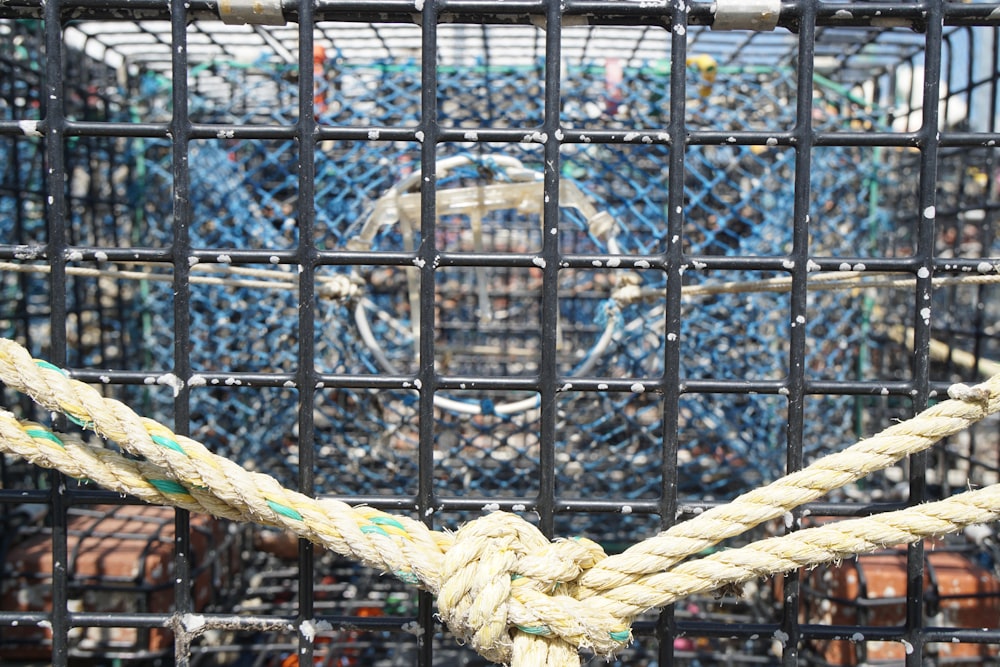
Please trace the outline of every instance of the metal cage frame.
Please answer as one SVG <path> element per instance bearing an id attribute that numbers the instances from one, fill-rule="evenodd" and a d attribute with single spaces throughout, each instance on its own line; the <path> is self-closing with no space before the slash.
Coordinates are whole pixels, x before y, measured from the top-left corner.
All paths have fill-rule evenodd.
<path id="1" fill-rule="evenodd" d="M 329 266 L 418 267 L 419 366 L 416 374 L 349 375 L 317 372 L 313 338 L 297 338 L 298 367 L 292 372 L 206 374 L 208 381 L 236 378 L 246 388 L 295 386 L 300 406 L 297 427 L 300 442 L 310 443 L 315 427 L 312 406 L 320 387 L 403 391 L 419 386 L 416 494 L 335 498 L 387 510 L 411 512 L 433 525 L 442 512 L 481 512 L 485 505 L 535 515 L 542 532 L 553 535 L 556 516 L 574 513 L 620 516 L 624 512 L 656 516 L 662 528 L 714 505 L 714 500 L 679 498 L 676 489 L 679 408 L 683 394 L 783 396 L 787 400 L 786 467 L 790 471 L 803 467 L 803 405 L 817 395 L 889 396 L 916 412 L 930 404 L 960 374 L 971 380 L 975 372 L 948 365 L 945 373 L 933 369 L 932 318 L 917 315 L 934 294 L 933 277 L 979 272 L 983 258 L 944 257 L 936 246 L 936 217 L 940 218 L 939 170 L 943 153 L 982 151 L 991 166 L 1000 131 L 993 119 L 1000 96 L 1000 4 L 945 2 L 760 2 L 758 11 L 738 9 L 735 2 L 617 2 L 609 0 L 416 0 L 262 3 L 268 15 L 260 19 L 248 3 L 105 0 L 25 0 L 0 3 L 0 22 L 42 21 L 45 57 L 29 86 L 41 86 L 39 120 L 0 119 L 0 137 L 39 136 L 44 142 L 46 243 L 29 247 L 0 238 L 0 261 L 43 261 L 49 268 L 51 339 L 30 342 L 78 379 L 96 384 L 143 385 L 146 371 L 75 368 L 67 334 L 69 261 L 154 262 L 170 268 L 173 290 L 173 375 L 180 379 L 173 402 L 173 428 L 182 435 L 189 430 L 192 407 L 189 297 L 192 261 L 218 263 L 219 250 L 191 246 L 191 176 L 187 157 L 192 140 L 292 138 L 299 145 L 297 221 L 300 241 L 293 249 L 229 250 L 226 261 L 235 265 L 276 263 L 298 268 L 298 331 L 313 330 L 318 271 Z M 534 40 L 518 45 L 541 63 L 544 122 L 526 138 L 524 128 L 477 127 L 475 142 L 540 143 L 544 162 L 543 245 L 539 253 L 450 253 L 435 248 L 436 180 L 428 177 L 419 183 L 421 245 L 412 252 L 317 249 L 311 241 L 315 222 L 315 155 L 328 140 L 368 141 L 376 129 L 381 139 L 420 143 L 421 164 L 435 164 L 439 143 L 469 141 L 468 130 L 437 123 L 436 72 L 447 46 L 440 36 L 454 25 L 484 26 L 482 48 L 504 48 L 484 28 L 495 25 L 536 25 Z M 562 253 L 558 241 L 561 145 L 641 143 L 645 140 L 677 148 L 729 145 L 778 146 L 795 151 L 793 210 L 784 213 L 794 232 L 790 253 L 771 257 L 690 256 L 677 241 L 644 258 Z M 607 500 L 566 497 L 555 489 L 556 398 L 566 382 L 555 363 L 559 271 L 593 267 L 612 259 L 644 260 L 645 270 L 666 274 L 663 376 L 636 378 L 572 378 L 575 392 L 630 392 L 638 380 L 659 398 L 662 439 L 660 468 L 665 485 L 658 500 Z M 850 381 L 816 380 L 806 371 L 806 331 L 792 326 L 783 380 L 686 380 L 681 373 L 681 292 L 684 270 L 694 262 L 711 271 L 769 271 L 790 277 L 789 322 L 808 317 L 806 280 L 810 271 L 839 272 L 845 264 L 914 277 L 905 297 L 913 309 L 913 352 L 904 377 Z M 0 608 L 0 626 L 47 623 L 52 634 L 51 665 L 73 664 L 70 640 L 74 627 L 170 628 L 174 633 L 173 665 L 192 664 L 187 648 L 207 629 L 293 631 L 299 660 L 312 661 L 318 646 L 302 627 L 319 619 L 337 627 L 399 634 L 405 625 L 422 638 L 438 633 L 431 596 L 420 592 L 413 614 L 388 618 L 326 613 L 320 604 L 319 552 L 309 543 L 298 543 L 295 576 L 283 584 L 295 588 L 295 614 L 271 613 L 264 606 L 241 613 L 202 613 L 197 629 L 182 622 L 197 612 L 193 596 L 192 519 L 184 510 L 175 511 L 173 612 L 84 612 L 70 610 L 70 510 L 81 505 L 130 503 L 114 494 L 70 484 L 53 472 L 39 489 L 0 488 L 0 505 L 8 512 L 26 502 L 47 506 L 52 546 L 51 612 L 27 612 Z M 811 91 L 820 58 L 831 59 L 849 83 L 859 86 L 880 63 L 922 60 L 925 78 L 909 107 L 922 119 L 918 129 L 816 132 L 810 94 L 797 96 L 794 128 L 778 132 L 690 129 L 686 124 L 685 58 L 695 38 L 726 51 L 758 39 L 760 57 L 794 63 L 799 90 Z M 539 372 L 526 378 L 442 375 L 435 366 L 435 272 L 440 267 L 486 266 L 542 270 Z M 65 142 L 69 137 L 150 137 L 169 140 L 172 152 L 173 242 L 165 248 L 72 245 L 70 239 Z M 876 257 L 818 257 L 809 252 L 811 157 L 817 148 L 842 145 L 911 148 L 914 209 L 924 213 L 914 224 L 912 255 Z M 533 498 L 441 497 L 434 486 L 435 395 L 468 387 L 539 395 L 539 494 Z M 659 33 L 672 58 L 668 122 L 646 134 L 563 127 L 559 116 L 563 50 L 589 47 L 563 43 L 562 27 L 583 24 L 641 29 Z M 421 117 L 416 127 L 342 127 L 319 124 L 314 113 L 313 48 L 319 28 L 347 22 L 420 25 Z M 296 59 L 300 108 L 295 123 L 242 126 L 191 122 L 189 104 L 190 70 L 191 37 L 202 32 L 201 22 L 221 17 L 233 22 L 294 22 L 298 53 L 257 24 L 243 34 Z M 172 79 L 172 117 L 168 123 L 68 119 L 67 108 L 79 75 L 63 36 L 71 25 L 85 35 L 85 48 L 143 56 L 78 21 L 169 21 L 169 34 L 142 34 L 168 50 L 170 58 L 141 64 Z M 785 577 L 778 621 L 705 622 L 672 608 L 636 625 L 636 637 L 653 641 L 656 664 L 676 664 L 676 637 L 784 638 L 784 649 L 773 664 L 799 665 L 803 642 L 843 636 L 844 628 L 800 622 L 799 576 Z M 963 63 L 950 46 L 956 31 L 990 30 L 992 42 L 993 75 L 967 85 L 986 89 L 994 109 L 986 130 L 951 127 L 939 132 L 946 107 L 923 100 L 949 100 L 963 91 L 942 95 L 941 76 Z M 919 543 L 907 549 L 905 623 L 899 627 L 858 626 L 866 637 L 908 643 L 906 666 L 923 665 L 927 643 L 953 641 L 1000 645 L 1000 627 L 959 629 L 928 626 L 924 614 L 925 546 Z M 672 150 L 665 182 L 668 203 L 662 222 L 671 238 L 684 235 L 685 150 Z M 897 507 L 897 502 L 862 501 L 810 503 L 795 515 L 854 516 Z M 905 479 L 909 504 L 929 499 L 929 453 L 911 457 Z M 315 496 L 313 448 L 300 447 L 298 491 Z M 980 321 L 960 323 L 975 352 L 1000 335 Z M 411 657 L 420 665 L 441 664 L 443 654 L 433 641 L 418 639 Z M 884 26 L 904 27 L 911 32 L 890 54 L 879 54 Z M 981 229 L 998 225 L 997 183 L 988 185 L 994 199 Z"/>

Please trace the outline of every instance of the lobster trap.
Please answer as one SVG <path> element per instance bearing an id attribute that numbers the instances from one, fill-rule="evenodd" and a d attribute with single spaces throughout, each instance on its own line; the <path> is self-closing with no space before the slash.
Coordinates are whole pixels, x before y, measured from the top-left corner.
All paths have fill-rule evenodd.
<path id="1" fill-rule="evenodd" d="M 997 5 L 986 3 L 688 3 L 605 2 L 173 3 L 47 1 L 0 5 L 0 332 L 113 397 L 238 463 L 308 494 L 409 514 L 447 528 L 497 508 L 531 516 L 547 535 L 585 535 L 613 551 L 783 475 L 936 402 L 953 382 L 971 382 L 1000 371 L 997 127 L 998 79 Z M 240 576 L 217 578 L 215 596 L 193 596 L 192 519 L 177 513 L 174 602 L 154 609 L 73 607 L 68 578 L 52 574 L 50 600 L 0 607 L 0 658 L 26 636 L 46 642 L 53 662 L 125 660 L 183 664 L 447 664 L 478 660 L 442 638 L 427 595 L 384 581 L 266 532 L 219 532 L 245 548 Z M 865 661 L 868 639 L 903 647 L 906 663 L 995 657 L 1000 621 L 982 613 L 989 627 L 958 629 L 925 610 L 923 545 L 906 552 L 902 616 L 873 630 L 860 615 L 831 628 L 812 612 L 846 588 L 833 569 L 799 591 L 798 578 L 716 601 L 696 599 L 639 621 L 623 664 L 785 664 Z M 995 419 L 802 511 L 771 531 L 795 529 L 802 515 L 846 517 L 919 502 L 1000 479 L 1000 434 Z M 5 457 L 0 471 L 5 556 L 45 530 L 53 561 L 75 562 L 65 551 L 77 508 L 130 502 Z M 969 569 L 996 577 L 993 530 L 948 546 Z M 88 626 L 142 628 L 129 648 L 99 643 Z M 5 558 L 7 580 L 36 576 L 48 561 Z M 5 392 L 5 407 L 45 420 L 29 401 Z M 967 604 L 993 613 L 997 586 Z M 941 652 L 935 645 L 953 637 L 974 650 Z M 27 620 L 50 625 L 37 635 L 13 629 Z"/>

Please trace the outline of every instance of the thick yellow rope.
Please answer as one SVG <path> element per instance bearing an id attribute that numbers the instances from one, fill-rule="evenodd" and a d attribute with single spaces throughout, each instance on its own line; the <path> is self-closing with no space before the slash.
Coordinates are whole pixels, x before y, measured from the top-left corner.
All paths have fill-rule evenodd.
<path id="1" fill-rule="evenodd" d="M 490 660 L 516 665 L 579 665 L 578 649 L 609 655 L 630 641 L 629 624 L 639 614 L 683 597 L 762 576 L 839 559 L 888 545 L 908 543 L 1000 517 L 1000 485 L 896 512 L 809 529 L 682 563 L 707 547 L 893 463 L 1000 410 L 1000 375 L 974 387 L 954 386 L 948 400 L 853 446 L 647 540 L 617 556 L 607 557 L 596 543 L 585 539 L 548 541 L 535 526 L 512 514 L 495 512 L 467 524 L 454 533 L 432 531 L 416 520 L 326 499 L 315 499 L 281 487 L 273 478 L 246 470 L 112 400 L 47 363 L 35 360 L 15 342 L 0 338 L 0 380 L 50 410 L 63 412 L 72 420 L 118 443 L 124 450 L 147 459 L 141 463 L 17 419 L 0 410 L 0 449 L 153 503 L 170 504 L 223 517 L 285 528 L 326 548 L 434 591 L 442 617 L 450 629 Z"/>
<path id="2" fill-rule="evenodd" d="M 229 519 L 247 521 L 245 517 L 209 497 L 207 503 L 203 503 L 189 493 L 160 468 L 147 462 L 129 459 L 111 450 L 86 444 L 73 434 L 62 434 L 58 436 L 40 424 L 18 420 L 8 411 L 0 409 L 0 440 L 4 452 L 14 454 L 42 467 L 57 469 L 71 477 L 88 480 L 106 489 L 133 496 L 148 503 L 174 506 L 193 511 L 212 514 Z"/>
<path id="3" fill-rule="evenodd" d="M 943 438 L 958 433 L 969 425 L 1000 409 L 1000 374 L 973 388 L 956 385 L 950 392 L 953 398 L 930 407 L 913 419 L 897 424 L 840 452 L 823 457 L 807 467 L 738 497 L 726 505 L 716 507 L 644 541 L 601 563 L 582 575 L 579 583 L 587 595 L 631 583 L 647 575 L 669 568 L 682 559 L 767 521 L 781 517 L 789 510 L 819 498 L 831 491 L 892 465 L 908 455 L 927 449 Z"/>

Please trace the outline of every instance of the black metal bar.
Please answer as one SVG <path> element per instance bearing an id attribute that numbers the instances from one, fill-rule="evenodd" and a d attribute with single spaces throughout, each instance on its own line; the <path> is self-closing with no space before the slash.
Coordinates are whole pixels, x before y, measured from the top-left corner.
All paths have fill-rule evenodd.
<path id="1" fill-rule="evenodd" d="M 417 499 L 421 518 L 429 526 L 433 525 L 433 513 L 437 504 L 434 486 L 435 415 L 434 398 L 438 390 L 436 365 L 435 324 L 437 241 L 437 185 L 436 162 L 440 131 L 438 112 L 438 79 L 437 74 L 439 13 L 443 3 L 439 0 L 425 0 L 421 22 L 420 129 L 416 138 L 420 143 L 421 177 L 420 188 L 420 242 L 415 263 L 419 271 L 418 356 L 419 405 L 418 410 L 418 480 Z M 417 616 L 421 632 L 418 638 L 418 666 L 429 667 L 433 664 L 434 603 L 431 595 L 425 591 L 419 595 Z"/>
<path id="2" fill-rule="evenodd" d="M 869 381 L 809 380 L 804 389 L 806 395 L 900 396 L 912 397 L 912 385 L 910 381 L 887 380 Z M 687 379 L 679 390 L 685 394 L 720 394 L 751 393 L 769 395 L 785 395 L 786 386 L 785 380 L 713 380 Z M 298 386 L 296 374 L 284 373 L 267 374 L 234 372 L 226 373 L 215 372 L 193 374 L 195 386 L 244 387 L 283 387 Z M 535 392 L 541 387 L 538 378 L 531 377 L 447 376 L 438 377 L 438 388 L 445 390 L 501 390 Z M 413 388 L 411 376 L 330 374 L 317 374 L 314 381 L 317 388 L 391 389 L 406 390 Z M 134 385 L 157 384 L 158 374 L 147 372 L 107 370 L 103 371 L 76 369 L 71 372 L 72 377 L 95 384 Z M 636 378 L 623 379 L 619 378 L 560 376 L 557 383 L 560 388 L 568 382 L 574 390 L 587 391 L 633 392 Z M 944 396 L 949 383 L 931 382 L 929 394 L 933 399 Z M 658 389 L 660 378 L 640 378 L 648 387 L 647 391 L 667 391 Z"/>
<path id="3" fill-rule="evenodd" d="M 67 363 L 67 305 L 66 250 L 68 239 L 66 188 L 66 163 L 64 138 L 65 116 L 65 83 L 63 73 L 63 56 L 62 34 L 58 24 L 62 5 L 57 1 L 44 6 L 44 98 L 42 102 L 45 116 L 45 166 L 48 176 L 45 181 L 48 261 L 51 272 L 49 278 L 50 301 L 49 330 L 50 341 L 48 353 L 52 364 L 62 367 Z M 52 588 L 51 599 L 52 667 L 65 667 L 69 658 L 68 582 L 71 565 L 67 544 L 67 508 L 64 496 L 66 479 L 54 470 L 50 475 L 52 542 Z M 54 428 L 64 430 L 68 421 L 59 415 L 54 422 Z"/>
<path id="4" fill-rule="evenodd" d="M 558 410 L 556 349 L 559 308 L 558 277 L 560 262 L 558 230 L 560 217 L 561 111 L 561 50 L 562 6 L 557 0 L 546 0 L 545 47 L 544 117 L 543 132 L 547 138 L 543 149 L 545 165 L 543 179 L 544 200 L 542 226 L 542 273 L 540 358 L 539 371 L 540 418 L 539 483 L 537 506 L 540 528 L 548 537 L 554 535 L 555 473 L 555 449 L 557 414 Z"/>
<path id="5" fill-rule="evenodd" d="M 296 203 L 298 234 L 297 260 L 298 264 L 298 370 L 297 374 L 298 408 L 298 490 L 309 497 L 315 494 L 315 472 L 316 456 L 314 410 L 316 398 L 315 342 L 316 312 L 315 240 L 316 180 L 317 123 L 315 106 L 314 47 L 314 19 L 312 2 L 304 2 L 299 4 L 300 20 L 298 27 L 298 116 L 296 127 L 298 158 L 298 197 Z M 315 545 L 300 538 L 298 547 L 298 627 L 315 616 Z M 314 664 L 314 636 L 301 630 L 298 635 L 298 664 Z"/>
<path id="6" fill-rule="evenodd" d="M 786 429 L 786 474 L 802 468 L 804 449 L 803 442 L 806 381 L 806 321 L 809 316 L 807 283 L 809 270 L 810 246 L 811 178 L 813 151 L 813 90 L 816 24 L 818 2 L 807 0 L 799 4 L 801 21 L 798 27 L 799 36 L 796 81 L 795 149 L 792 248 L 788 258 L 792 264 L 790 272 L 792 279 L 789 307 L 789 365 L 787 378 L 788 410 Z M 799 618 L 800 605 L 798 572 L 789 572 L 784 578 L 782 609 L 783 650 L 781 656 L 782 664 L 790 667 L 798 663 L 800 649 Z"/>
<path id="7" fill-rule="evenodd" d="M 682 275 L 688 267 L 688 260 L 683 253 L 686 163 L 687 159 L 686 129 L 687 100 L 686 71 L 688 13 L 679 11 L 673 18 L 671 51 L 670 116 L 668 131 L 672 148 L 669 155 L 669 170 L 667 176 L 667 199 L 665 220 L 668 231 L 666 236 L 667 242 L 656 262 L 663 266 L 667 275 L 665 301 L 664 371 L 661 385 L 663 394 L 662 405 L 663 437 L 660 470 L 663 481 L 660 499 L 661 526 L 665 529 L 674 523 L 678 501 L 677 454 L 679 446 L 679 400 L 682 389 L 681 369 Z"/>
<path id="8" fill-rule="evenodd" d="M 687 32 L 690 15 L 688 11 L 676 11 L 672 17 L 671 44 L 670 114 L 668 132 L 670 146 L 665 219 L 668 232 L 666 236 L 667 242 L 657 263 L 663 266 L 666 272 L 664 324 L 663 375 L 660 384 L 662 390 L 661 411 L 661 445 L 659 472 L 662 480 L 658 508 L 661 531 L 668 528 L 678 519 L 678 493 L 679 483 L 678 452 L 680 445 L 680 398 L 682 389 L 681 352 L 681 335 L 682 319 L 681 304 L 682 276 L 687 266 L 684 254 L 685 189 L 687 150 L 686 136 L 687 94 L 686 80 Z M 656 635 L 660 664 L 676 665 L 674 642 L 678 628 L 674 605 L 660 611 Z"/>
<path id="9" fill-rule="evenodd" d="M 987 128 L 991 131 L 997 131 L 1000 117 L 1000 29 L 995 28 L 987 33 L 983 40 L 990 45 L 990 61 L 993 73 L 985 85 L 989 98 L 989 111 Z M 983 230 L 990 228 L 996 229 L 1000 212 L 995 208 L 990 208 L 984 217 L 983 224 Z M 998 201 L 1000 197 L 1000 184 L 994 179 L 988 184 L 986 192 L 989 201 Z M 988 173 L 994 173 L 1000 160 L 994 152 L 990 151 L 987 156 L 984 166 Z M 976 355 L 978 360 L 981 352 L 982 339 L 977 331 L 976 344 Z M 991 463 L 995 467 L 1000 467 L 1000 451 L 993 454 Z"/>
<path id="10" fill-rule="evenodd" d="M 824 27 L 876 27 L 888 24 L 921 32 L 927 29 L 928 13 L 923 4 L 877 3 L 853 2 L 824 6 L 816 13 L 816 25 Z M 570 0 L 565 3 L 564 15 L 582 19 L 591 25 L 639 25 L 668 26 L 675 6 L 668 3 L 621 3 L 614 0 Z M 485 0 L 450 0 L 440 11 L 440 22 L 523 24 L 545 15 L 545 0 L 509 0 L 499 4 Z M 314 16 L 317 21 L 416 23 L 421 12 L 415 0 L 394 0 L 344 3 L 332 0 L 315 3 Z M 165 19 L 170 15 L 165 0 L 77 0 L 65 5 L 60 14 L 64 20 L 146 20 Z M 999 20 L 994 11 L 998 5 L 991 3 L 956 5 L 949 3 L 943 12 L 944 26 L 996 25 Z M 41 0 L 11 0 L 1 9 L 0 18 L 40 18 L 43 10 Z M 797 33 L 802 19 L 801 3 L 785 0 L 777 20 L 780 27 Z M 714 7 L 712 2 L 701 0 L 688 3 L 689 25 L 708 25 L 714 22 Z M 191 3 L 188 12 L 195 19 L 219 19 L 218 2 L 200 0 Z M 297 2 L 283 8 L 286 21 L 299 21 L 301 9 Z"/>
<path id="11" fill-rule="evenodd" d="M 814 135 L 814 146 L 891 146 L 917 148 L 921 141 L 919 132 L 845 131 L 817 131 Z M 687 136 L 687 145 L 752 145 L 789 146 L 794 144 L 794 133 L 789 131 L 719 131 L 690 129 Z M 135 123 L 66 121 L 64 136 L 93 136 L 169 138 L 170 125 L 159 123 Z M 213 124 L 193 124 L 189 134 L 190 139 L 211 139 L 223 136 L 230 139 L 273 139 L 296 138 L 295 127 L 282 126 Z M 670 134 L 658 131 L 630 132 L 597 129 L 586 130 L 565 128 L 562 143 L 591 143 L 670 144 Z M 382 140 L 414 140 L 414 129 L 386 127 L 341 127 L 323 126 L 316 129 L 317 140 L 366 140 L 376 130 Z M 991 148 L 1000 143 L 1000 132 L 973 132 L 949 129 L 941 132 L 939 142 L 940 148 L 975 147 Z M 525 137 L 523 129 L 484 128 L 477 131 L 477 140 L 483 142 L 521 142 Z M 441 128 L 440 141 L 467 141 L 466 130 Z M 23 128 L 16 122 L 0 121 L 0 135 L 23 136 Z M 43 120 L 38 130 L 46 129 Z"/>
<path id="12" fill-rule="evenodd" d="M 173 238 L 171 253 L 173 276 L 173 291 L 174 373 L 181 381 L 174 400 L 174 430 L 185 436 L 190 430 L 190 402 L 191 352 L 189 258 L 191 249 L 190 228 L 192 221 L 189 158 L 190 124 L 188 104 L 187 13 L 183 5 L 174 5 L 171 9 L 172 86 L 173 116 L 170 125 L 170 136 L 172 152 Z M 190 613 L 193 609 L 190 513 L 178 508 L 175 512 L 174 603 L 179 613 Z M 176 653 L 178 667 L 187 667 L 189 658 L 178 642 Z M 175 641 L 180 642 L 180 634 Z"/>
<path id="13" fill-rule="evenodd" d="M 600 513 L 621 515 L 623 507 L 627 506 L 632 514 L 659 515 L 660 500 L 620 499 L 598 500 L 566 496 L 557 498 L 554 507 L 556 513 Z M 813 516 L 856 518 L 905 508 L 906 504 L 902 502 L 838 503 L 832 502 L 814 502 L 802 505 L 802 511 Z M 376 495 L 354 494 L 347 495 L 332 493 L 318 496 L 354 505 L 362 505 L 388 511 L 418 512 L 418 503 L 415 496 Z M 89 504 L 135 505 L 141 503 L 133 498 L 112 492 L 87 489 L 67 492 L 68 505 Z M 482 512 L 483 498 L 448 497 L 438 496 L 434 512 Z M 678 520 L 685 520 L 726 503 L 721 500 L 707 500 L 695 501 L 687 499 L 679 503 L 675 515 Z M 0 504 L 45 503 L 49 496 L 42 491 L 0 490 Z M 498 498 L 489 499 L 499 510 L 523 512 L 537 512 L 536 503 L 522 498 Z"/>
<path id="14" fill-rule="evenodd" d="M 912 384 L 913 388 L 913 411 L 925 409 L 930 396 L 931 301 L 933 290 L 931 279 L 935 249 L 935 231 L 939 138 L 939 106 L 943 40 L 941 7 L 935 4 L 929 8 L 924 63 L 923 108 L 922 112 L 920 168 L 918 190 L 918 211 L 921 217 L 917 227 L 915 256 L 922 260 L 923 266 L 917 275 L 914 296 Z M 924 605 L 925 547 L 920 541 L 908 547 L 906 572 L 907 586 L 906 615 L 907 640 L 912 649 L 907 651 L 906 667 L 916 667 L 923 664 L 925 641 L 922 633 L 925 622 L 923 613 Z M 928 454 L 924 452 L 911 456 L 909 463 L 910 503 L 919 503 L 926 499 Z"/>
<path id="15" fill-rule="evenodd" d="M 170 274 L 163 271 L 169 267 L 172 253 L 170 249 L 133 247 L 113 248 L 78 246 L 67 246 L 80 260 L 119 263 L 150 263 L 155 272 L 169 279 Z M 906 272 L 915 274 L 924 263 L 917 257 L 876 257 L 839 255 L 835 257 L 812 256 L 815 269 L 826 271 Z M 686 255 L 689 272 L 694 266 L 707 271 L 769 271 L 777 274 L 788 273 L 785 258 L 775 257 L 700 255 Z M 220 249 L 192 249 L 189 256 L 200 264 L 232 264 L 286 265 L 297 263 L 295 251 L 279 249 L 257 250 L 225 249 L 226 261 L 219 261 Z M 386 251 L 372 252 L 335 251 L 325 250 L 316 252 L 315 262 L 316 266 L 410 266 L 418 258 L 414 253 Z M 439 267 L 534 267 L 537 255 L 516 253 L 502 254 L 456 253 L 442 252 L 438 255 Z M 567 254 L 561 255 L 561 269 L 579 268 L 592 269 L 595 261 L 606 263 L 611 259 L 618 260 L 621 266 L 638 270 L 663 270 L 662 258 L 654 256 Z M 958 275 L 983 273 L 983 258 L 946 257 L 933 259 L 936 276 L 951 274 Z M 50 258 L 46 247 L 32 245 L 0 247 L 0 260 L 44 260 Z M 137 270 L 126 266 L 113 270 Z M 288 275 L 279 275 L 283 281 L 288 280 Z"/>

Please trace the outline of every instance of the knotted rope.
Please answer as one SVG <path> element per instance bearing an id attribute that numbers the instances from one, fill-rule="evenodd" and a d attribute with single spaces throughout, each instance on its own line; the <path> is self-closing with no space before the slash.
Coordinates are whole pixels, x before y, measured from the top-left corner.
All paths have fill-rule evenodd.
<path id="1" fill-rule="evenodd" d="M 584 538 L 550 541 L 533 525 L 515 515 L 498 511 L 475 520 L 453 533 L 433 531 L 419 521 L 329 499 L 315 499 L 283 487 L 270 476 L 249 471 L 206 450 L 204 446 L 136 413 L 46 362 L 33 360 L 25 349 L 10 340 L 0 339 L 0 381 L 49 410 L 65 413 L 72 421 L 118 443 L 123 450 L 146 460 L 136 461 L 68 435 L 57 435 L 35 423 L 18 421 L 11 413 L 0 410 L 0 450 L 147 501 L 290 530 L 298 536 L 435 593 L 442 621 L 458 636 L 490 660 L 515 665 L 579 665 L 580 648 L 609 656 L 630 641 L 630 622 L 639 614 L 688 596 L 764 576 L 828 562 L 891 545 L 910 543 L 1000 518 L 1000 484 L 890 513 L 803 530 L 687 561 L 702 550 L 926 448 L 1000 410 L 1000 374 L 974 387 L 955 385 L 946 400 L 851 447 L 654 536 L 615 556 L 607 557 L 597 544 Z"/>

